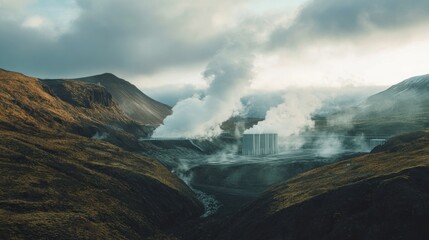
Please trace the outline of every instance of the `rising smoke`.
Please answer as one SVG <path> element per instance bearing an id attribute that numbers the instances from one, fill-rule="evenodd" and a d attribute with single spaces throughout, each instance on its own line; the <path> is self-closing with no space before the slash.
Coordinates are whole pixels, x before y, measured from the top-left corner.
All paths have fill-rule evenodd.
<path id="1" fill-rule="evenodd" d="M 255 134 L 266 133 L 277 133 L 279 136 L 279 145 L 280 151 L 285 151 L 293 149 L 299 149 L 306 145 L 314 149 L 317 154 L 322 157 L 329 157 L 346 150 L 346 148 L 354 148 L 347 150 L 363 151 L 367 151 L 367 146 L 365 146 L 365 140 L 364 136 L 359 135 L 346 140 L 346 145 L 343 132 L 330 132 L 328 133 L 315 129 L 313 116 L 317 115 L 334 116 L 329 118 L 327 124 L 333 129 L 337 128 L 343 130 L 352 129 L 352 124 L 353 114 L 335 114 L 358 104 L 372 92 L 365 88 L 360 89 L 343 87 L 340 92 L 336 89 L 296 89 L 285 92 L 283 98 L 283 103 L 271 108 L 266 114 L 265 119 L 243 133 Z"/>
<path id="2" fill-rule="evenodd" d="M 279 137 L 279 146 L 280 150 L 295 149 L 301 148 L 306 140 L 299 135 L 302 130 L 311 128 L 315 125 L 311 118 L 311 114 L 322 106 L 322 102 L 328 96 L 326 95 L 319 94 L 315 91 L 307 90 L 295 90 L 286 93 L 283 97 L 284 102 L 270 109 L 267 113 L 264 121 L 259 122 L 258 124 L 245 131 L 245 133 L 255 134 L 266 133 L 277 133 Z"/>
<path id="3" fill-rule="evenodd" d="M 209 63 L 203 73 L 203 77 L 210 84 L 203 97 L 196 95 L 181 101 L 176 104 L 173 109 L 173 114 L 167 117 L 162 125 L 154 131 L 153 137 L 158 138 L 208 138 L 216 136 L 221 133 L 220 124 L 239 112 L 241 105 L 240 99 L 245 93 L 247 88 L 250 84 L 252 78 L 253 60 L 253 56 L 250 45 L 247 40 L 235 40 L 229 42 Z"/>
<path id="4" fill-rule="evenodd" d="M 316 109 L 321 107 L 321 97 L 318 96 L 310 92 L 304 91 L 298 91 L 285 94 L 283 103 L 270 109 L 266 114 L 265 120 L 259 123 L 244 133 L 278 133 L 280 137 L 287 137 L 300 132 L 304 127 L 312 127 L 313 123 L 310 114 L 316 110 Z"/>

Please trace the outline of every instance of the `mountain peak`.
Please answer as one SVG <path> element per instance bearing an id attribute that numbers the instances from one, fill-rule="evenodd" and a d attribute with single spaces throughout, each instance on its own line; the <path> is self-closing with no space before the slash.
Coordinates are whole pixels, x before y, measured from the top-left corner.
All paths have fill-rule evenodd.
<path id="1" fill-rule="evenodd" d="M 427 91 L 429 91 L 429 74 L 425 75 L 412 77 L 392 86 L 385 90 L 368 98 L 368 100 L 373 100 L 374 102 L 381 101 L 381 99 L 390 99 L 390 101 L 399 97 L 402 98 L 407 99 L 408 102 L 411 99 L 421 99 L 427 97 Z"/>
<path id="2" fill-rule="evenodd" d="M 401 82 L 393 86 L 392 85 L 392 89 L 401 89 L 401 90 L 413 88 L 414 89 L 428 89 L 429 87 L 429 74 L 425 75 L 424 75 L 412 77 Z"/>
<path id="3" fill-rule="evenodd" d="M 92 76 L 95 78 L 104 78 L 115 79 L 119 79 L 119 77 L 118 77 L 112 73 L 111 73 L 105 72 L 107 73 L 103 73 L 98 75 Z"/>
<path id="4" fill-rule="evenodd" d="M 97 75 L 70 80 L 76 80 L 84 82 L 103 86 L 112 96 L 114 101 L 117 103 L 124 113 L 131 117 L 132 119 L 145 124 L 159 125 L 165 117 L 171 114 L 171 110 L 168 106 L 154 100 L 149 97 L 139 90 L 137 87 L 123 79 L 111 73 L 105 73 Z"/>

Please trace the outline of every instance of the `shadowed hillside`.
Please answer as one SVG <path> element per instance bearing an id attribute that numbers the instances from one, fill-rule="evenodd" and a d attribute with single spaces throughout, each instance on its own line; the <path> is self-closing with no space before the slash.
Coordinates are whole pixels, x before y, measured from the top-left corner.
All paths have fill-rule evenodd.
<path id="1" fill-rule="evenodd" d="M 77 128 L 86 131 L 88 123 L 97 127 L 114 124 L 122 126 L 130 122 L 129 118 L 121 112 L 107 91 L 103 87 L 78 83 L 66 83 L 46 85 L 37 79 L 28 77 L 21 74 L 0 70 L 0 162 L 1 166 L 0 195 L 0 239 L 59 239 L 139 239 L 154 236 L 162 236 L 164 228 L 181 221 L 197 217 L 202 213 L 202 207 L 188 187 L 157 161 L 124 150 L 114 145 L 75 134 Z"/>
<path id="2" fill-rule="evenodd" d="M 165 117 L 171 114 L 171 109 L 166 105 L 156 101 L 144 94 L 136 87 L 130 83 L 109 73 L 83 78 L 74 79 L 73 81 L 79 81 L 99 85 L 104 87 L 112 94 L 113 100 L 117 103 L 121 110 L 134 120 L 144 124 L 157 125 L 161 124 Z M 47 83 L 52 80 L 46 80 Z"/>
<path id="3" fill-rule="evenodd" d="M 245 207 L 236 214 L 224 225 L 224 229 L 218 233 L 217 239 L 398 239 L 425 239 L 429 234 L 427 226 L 429 218 L 429 132 L 417 132 L 392 139 L 373 153 L 312 170 L 271 188 L 267 191 L 256 201 Z"/>

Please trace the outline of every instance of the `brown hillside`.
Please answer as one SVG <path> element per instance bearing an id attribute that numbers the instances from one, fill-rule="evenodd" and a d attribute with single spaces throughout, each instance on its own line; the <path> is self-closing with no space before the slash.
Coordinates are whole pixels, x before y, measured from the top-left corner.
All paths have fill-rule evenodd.
<path id="1" fill-rule="evenodd" d="M 65 131 L 87 137 L 95 137 L 101 134 L 105 140 L 130 150 L 137 150 L 140 148 L 138 138 L 147 136 L 151 130 L 127 117 L 114 101 L 110 93 L 103 87 L 76 81 L 54 81 L 44 82 L 34 78 L 27 77 L 21 74 L 0 70 L 0 101 L 1 107 L 5 110 L 1 113 L 0 124 L 0 128 L 5 128 L 10 130 L 23 129 L 27 131 L 36 131 L 41 128 L 44 131 L 58 130 Z"/>
<path id="2" fill-rule="evenodd" d="M 105 87 L 112 95 L 114 100 L 118 105 L 122 111 L 132 119 L 138 121 L 143 124 L 156 125 L 161 124 L 165 117 L 172 113 L 170 107 L 154 100 L 143 93 L 137 87 L 126 81 L 110 73 L 105 73 L 105 74 L 75 79 L 71 81 L 77 81 L 95 84 Z M 50 80 L 46 80 L 48 83 Z"/>
<path id="3" fill-rule="evenodd" d="M 73 127 L 85 128 L 86 123 L 97 124 L 122 123 L 130 120 L 123 115 L 114 102 L 108 101 L 109 96 L 102 87 L 88 88 L 84 85 L 66 85 L 67 93 L 79 93 L 78 95 L 58 96 L 58 89 L 47 88 L 41 81 L 16 73 L 0 70 L 0 211 L 0 239 L 140 239 L 162 234 L 164 228 L 177 222 L 200 216 L 203 207 L 195 198 L 191 190 L 157 161 L 124 150 L 109 143 L 80 136 L 68 131 Z"/>

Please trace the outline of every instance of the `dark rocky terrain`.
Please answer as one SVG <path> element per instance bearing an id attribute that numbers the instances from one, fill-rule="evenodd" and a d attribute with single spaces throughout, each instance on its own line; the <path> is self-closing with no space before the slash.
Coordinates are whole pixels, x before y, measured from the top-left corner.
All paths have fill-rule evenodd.
<path id="1" fill-rule="evenodd" d="M 0 191 L 0 239 L 115 239 L 170 238 L 164 234 L 164 229 L 179 222 L 196 218 L 202 214 L 202 206 L 188 187 L 161 164 L 155 160 L 125 150 L 108 142 L 92 139 L 91 135 L 103 128 L 108 129 L 119 136 L 128 134 L 122 127 L 133 122 L 119 108 L 110 95 L 103 87 L 74 82 L 53 82 L 47 85 L 38 79 L 28 77 L 21 74 L 0 70 L 0 162 L 1 166 Z M 112 125 L 119 126 L 115 128 L 107 128 Z"/>
<path id="2" fill-rule="evenodd" d="M 429 218 L 429 132 L 418 132 L 394 138 L 370 154 L 318 168 L 299 175 L 285 182 L 272 187 L 268 190 L 257 200 L 251 203 L 232 216 L 225 224 L 220 224 L 218 233 L 212 235 L 214 239 L 426 239 L 429 234 L 427 226 Z"/>

